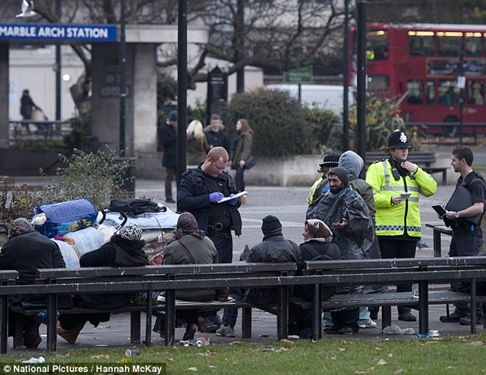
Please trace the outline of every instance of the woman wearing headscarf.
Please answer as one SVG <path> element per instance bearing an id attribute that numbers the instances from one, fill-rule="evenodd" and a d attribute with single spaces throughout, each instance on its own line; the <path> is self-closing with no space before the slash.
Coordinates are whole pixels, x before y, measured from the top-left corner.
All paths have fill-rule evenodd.
<path id="1" fill-rule="evenodd" d="M 184 212 L 179 217 L 175 234 L 175 240 L 167 245 L 164 256 L 164 264 L 209 264 L 218 262 L 218 253 L 212 241 L 205 235 L 204 231 L 200 230 L 194 215 L 188 212 Z M 215 300 L 215 290 L 193 289 L 195 290 L 176 290 L 176 298 L 180 300 L 197 301 L 204 301 Z M 177 317 L 186 321 L 186 331 L 183 338 L 185 340 L 189 340 L 193 339 L 197 328 L 198 310 L 189 310 L 177 311 Z"/>
<path id="2" fill-rule="evenodd" d="M 232 169 L 236 169 L 235 179 L 236 191 L 241 192 L 245 190 L 244 174 L 246 159 L 252 154 L 253 140 L 253 131 L 246 119 L 239 119 L 236 124 L 236 132 L 235 144 L 236 144 L 234 153 L 232 156 Z M 241 200 L 243 204 L 246 203 L 246 195 Z"/>
<path id="3" fill-rule="evenodd" d="M 302 235 L 305 241 L 299 245 L 302 258 L 301 266 L 302 270 L 306 268 L 305 262 L 315 260 L 337 260 L 341 259 L 341 252 L 338 246 L 332 242 L 332 233 L 330 229 L 322 220 L 316 219 L 307 219 L 304 224 L 304 231 Z M 299 309 L 294 303 L 290 307 L 290 324 L 289 331 L 298 335 L 303 338 L 312 338 L 312 316 L 309 310 L 305 310 Z M 299 298 L 307 302 L 313 302 L 314 285 L 311 285 L 294 287 L 293 296 Z M 334 294 L 334 288 L 327 288 L 323 290 L 323 299 L 327 299 Z"/>
<path id="4" fill-rule="evenodd" d="M 142 238 L 142 230 L 137 225 L 129 223 L 117 230 L 108 243 L 103 244 L 99 249 L 83 254 L 80 259 L 80 267 L 124 267 L 143 266 L 148 264 L 148 259 L 143 249 L 145 242 Z M 91 308 L 108 311 L 106 313 L 61 315 L 59 319 L 60 324 L 57 333 L 70 344 L 74 344 L 80 332 L 88 320 L 93 326 L 98 326 L 100 322 L 109 321 L 110 315 L 110 310 L 119 308 L 129 305 L 134 294 L 132 293 L 117 293 L 115 294 L 98 294 L 78 295 L 74 297 L 74 303 L 76 307 Z"/>

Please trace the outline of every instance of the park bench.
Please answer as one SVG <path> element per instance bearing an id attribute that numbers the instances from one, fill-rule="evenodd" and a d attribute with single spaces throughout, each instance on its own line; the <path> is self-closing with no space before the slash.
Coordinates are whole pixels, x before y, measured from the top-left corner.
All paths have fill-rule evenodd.
<path id="1" fill-rule="evenodd" d="M 131 342 L 140 343 L 140 314 L 145 312 L 145 344 L 151 346 L 152 315 L 162 313 L 165 320 L 165 343 L 172 346 L 175 341 L 175 309 L 236 307 L 243 309 L 243 337 L 251 337 L 251 308 L 258 307 L 241 301 L 215 301 L 199 302 L 177 301 L 174 296 L 177 289 L 216 289 L 226 286 L 234 286 L 245 288 L 248 280 L 253 278 L 263 280 L 257 287 L 279 287 L 277 278 L 294 273 L 298 266 L 294 263 L 246 263 L 242 262 L 233 264 L 175 265 L 149 266 L 120 268 L 102 267 L 71 269 L 39 269 L 35 288 L 38 294 L 47 294 L 47 306 L 24 309 L 15 306 L 15 312 L 35 317 L 44 309 L 47 313 L 47 351 L 56 351 L 57 343 L 57 314 L 106 313 L 106 310 L 88 309 L 75 307 L 67 309 L 58 309 L 58 295 L 97 293 L 146 292 L 149 297 L 153 291 L 165 291 L 165 302 L 160 304 L 152 302 L 152 298 L 147 298 L 144 305 L 132 305 L 109 311 L 115 313 L 130 312 Z M 279 339 L 287 336 L 287 288 L 281 287 L 281 300 L 276 308 Z M 0 297 L 5 293 L 28 294 L 23 286 L 17 285 L 10 291 L 0 289 Z M 22 326 L 15 329 L 14 347 L 20 346 L 21 339 Z M 265 280 L 273 280 L 270 285 L 265 285 Z M 31 294 L 33 287 L 29 285 Z M 236 280 L 232 285 L 231 280 Z"/>
<path id="2" fill-rule="evenodd" d="M 320 315 L 322 311 L 343 307 L 382 306 L 382 328 L 391 325 L 391 307 L 399 305 L 411 306 L 419 310 L 419 334 L 428 334 L 428 305 L 433 304 L 469 303 L 473 305 L 480 302 L 486 302 L 486 296 L 476 296 L 476 285 L 478 280 L 486 279 L 486 255 L 476 257 L 432 258 L 413 258 L 362 260 L 316 261 L 306 262 L 307 272 L 320 278 L 316 286 L 314 296 L 314 306 L 313 329 L 315 337 L 320 337 L 321 331 L 321 322 Z M 373 284 L 382 285 L 392 285 L 406 282 L 418 283 L 418 292 L 415 296 L 413 292 L 401 292 L 361 294 L 337 294 L 326 300 L 321 299 L 322 286 L 336 286 Z M 429 284 L 446 284 L 452 281 L 470 281 L 472 285 L 471 294 L 454 292 L 449 290 L 429 290 Z M 476 333 L 476 317 L 473 313 L 471 327 L 471 332 Z"/>
<path id="3" fill-rule="evenodd" d="M 426 172 L 430 174 L 438 173 L 442 173 L 442 185 L 447 185 L 447 171 L 449 168 L 449 166 L 445 167 L 434 167 L 433 165 L 436 161 L 436 154 L 432 152 L 410 152 L 408 156 L 408 160 L 416 164 L 420 167 Z M 380 160 L 387 159 L 388 155 L 384 152 L 367 152 L 366 157 L 365 164 L 368 166 L 374 162 Z"/>
<path id="4" fill-rule="evenodd" d="M 0 339 L 0 354 L 5 354 L 7 351 L 7 335 L 3 335 L 8 331 L 8 295 L 1 295 L 0 298 L 1 309 L 0 307 L 1 321 L 0 328 L 2 333 L 2 337 Z M 0 271 L 0 285 L 11 285 L 15 283 L 18 278 L 18 272 L 13 270 L 8 270 L 4 271 Z"/>

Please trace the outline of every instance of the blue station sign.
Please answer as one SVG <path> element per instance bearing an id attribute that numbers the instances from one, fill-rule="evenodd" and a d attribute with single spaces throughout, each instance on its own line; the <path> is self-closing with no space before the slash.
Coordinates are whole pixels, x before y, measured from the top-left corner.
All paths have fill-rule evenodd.
<path id="1" fill-rule="evenodd" d="M 65 24 L 0 24 L 0 40 L 25 40 L 53 42 L 55 41 L 70 42 L 117 42 L 117 25 L 87 25 Z"/>

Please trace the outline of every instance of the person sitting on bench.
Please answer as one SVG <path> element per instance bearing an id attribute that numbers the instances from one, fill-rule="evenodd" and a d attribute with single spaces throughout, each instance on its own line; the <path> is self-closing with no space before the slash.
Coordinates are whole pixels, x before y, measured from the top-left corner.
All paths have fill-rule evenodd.
<path id="1" fill-rule="evenodd" d="M 5 270 L 17 270 L 19 274 L 18 284 L 24 285 L 29 284 L 33 284 L 36 276 L 37 269 L 52 268 L 65 268 L 66 266 L 62 255 L 58 245 L 53 241 L 41 234 L 35 231 L 29 220 L 25 218 L 18 218 L 13 221 L 9 239 L 3 246 L 0 255 L 0 269 Z M 16 324 L 22 324 L 23 330 L 23 345 L 29 348 L 37 348 L 42 340 L 39 334 L 39 327 L 41 323 L 36 316 L 32 317 L 18 314 L 12 311 L 9 315 L 9 336 L 14 334 Z M 12 296 L 10 302 L 13 305 L 17 305 L 25 308 L 29 306 L 39 308 L 45 308 L 46 304 L 46 296 L 33 294 L 27 295 Z M 60 299 L 59 306 L 63 307 Z"/>
<path id="2" fill-rule="evenodd" d="M 141 239 L 142 235 L 142 230 L 135 224 L 129 223 L 117 230 L 108 243 L 103 244 L 99 249 L 87 253 L 80 257 L 80 267 L 124 267 L 143 266 L 148 264 L 148 259 L 143 250 L 146 241 Z M 78 295 L 74 297 L 74 304 L 76 307 L 97 309 L 107 311 L 102 313 L 82 314 L 61 314 L 59 320 L 60 326 L 56 332 L 65 340 L 71 344 L 75 343 L 79 334 L 86 323 L 88 321 L 96 327 L 100 322 L 109 321 L 110 315 L 110 310 L 120 308 L 129 305 L 134 293 L 125 293 L 107 294 L 101 293 L 99 294 Z"/>

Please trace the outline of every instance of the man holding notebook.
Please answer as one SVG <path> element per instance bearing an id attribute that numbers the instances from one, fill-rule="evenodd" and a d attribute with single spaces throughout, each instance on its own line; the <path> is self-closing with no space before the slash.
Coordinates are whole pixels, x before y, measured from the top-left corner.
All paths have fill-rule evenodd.
<path id="1" fill-rule="evenodd" d="M 449 256 L 475 256 L 480 254 L 483 241 L 483 235 L 480 224 L 485 210 L 486 184 L 482 176 L 472 169 L 472 165 L 474 157 L 472 151 L 466 147 L 456 147 L 452 152 L 452 157 L 451 164 L 455 172 L 461 173 L 457 182 L 455 191 L 445 208 L 446 212 L 440 216 L 453 231 L 449 254 Z M 471 308 L 466 304 L 455 304 L 456 310 L 448 316 L 440 316 L 440 322 L 458 322 L 462 325 L 471 325 Z M 470 283 L 452 283 L 451 287 L 453 291 L 470 292 Z M 481 304 L 477 304 L 476 309 L 477 324 L 482 324 L 482 313 Z"/>

